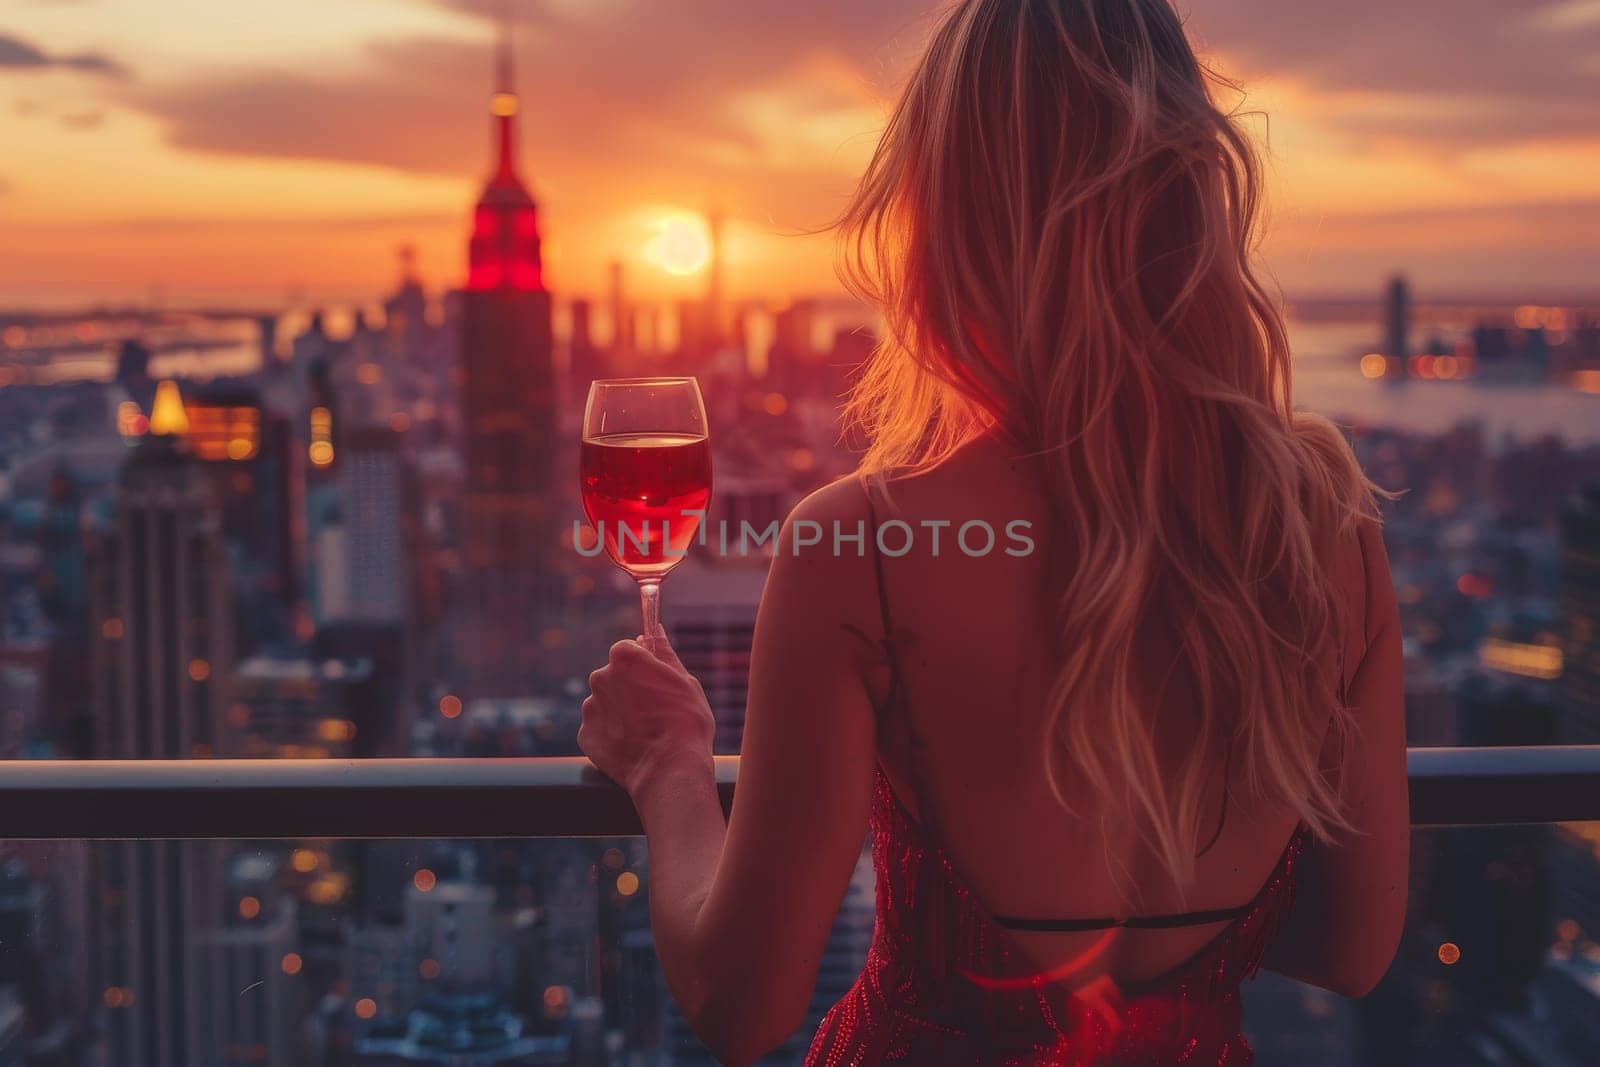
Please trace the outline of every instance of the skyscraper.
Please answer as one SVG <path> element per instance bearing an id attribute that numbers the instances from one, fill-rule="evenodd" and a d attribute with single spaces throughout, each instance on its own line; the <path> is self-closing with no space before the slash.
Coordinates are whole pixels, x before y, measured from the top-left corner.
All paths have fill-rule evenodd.
<path id="1" fill-rule="evenodd" d="M 718 209 L 711 212 L 708 218 L 711 247 L 708 275 L 705 318 L 709 344 L 714 347 L 721 347 L 727 341 L 727 318 L 725 302 L 724 244 L 723 237 L 725 215 Z"/>
<path id="2" fill-rule="evenodd" d="M 1559 684 L 1561 703 L 1557 726 L 1561 742 L 1572 744 L 1600 744 L 1600 481 L 1580 490 L 1562 515 L 1562 581 L 1560 595 L 1560 611 L 1563 646 L 1563 671 Z"/>
<path id="3" fill-rule="evenodd" d="M 819 362 L 813 337 L 817 308 L 812 300 L 798 300 L 777 313 L 774 322 L 775 337 L 767 359 L 767 376 L 772 386 L 791 397 L 811 394 L 816 388 L 816 372 Z"/>
<path id="4" fill-rule="evenodd" d="M 385 302 L 385 328 L 389 344 L 407 365 L 418 365 L 427 347 L 426 343 L 431 329 L 427 319 L 427 298 L 417 271 L 415 247 L 408 244 L 399 249 L 400 283 L 397 289 Z"/>
<path id="5" fill-rule="evenodd" d="M 596 342 L 594 330 L 596 306 L 592 299 L 581 298 L 572 300 L 569 306 L 571 324 L 566 375 L 565 395 L 578 406 L 585 402 L 590 383 L 595 379 L 607 377 L 610 363 L 607 351 Z"/>
<path id="6" fill-rule="evenodd" d="M 510 696 L 528 692 L 540 654 L 537 614 L 558 585 L 551 572 L 559 552 L 559 523 L 551 497 L 556 409 L 552 356 L 551 298 L 543 279 L 537 207 L 516 168 L 517 99 L 514 89 L 509 28 L 500 44 L 498 88 L 490 100 L 497 154 L 494 169 L 475 208 L 466 288 L 461 295 L 460 363 L 466 472 L 463 580 L 457 615 L 458 663 L 463 670 L 462 687 L 473 695 Z"/>
<path id="7" fill-rule="evenodd" d="M 1600 933 L 1600 836 L 1593 825 L 1568 824 L 1551 829 L 1549 859 L 1553 916 L 1556 920 L 1560 946 L 1547 963 L 1540 983 L 1550 998 L 1556 1029 L 1574 1052 L 1594 1048 L 1600 1026 L 1600 981 L 1596 981 L 1597 962 L 1578 947 L 1580 939 L 1594 940 Z M 1557 727 L 1560 742 L 1572 744 L 1600 744 L 1600 481 L 1582 487 L 1562 514 L 1562 580 L 1559 600 L 1564 659 L 1562 675 L 1556 683 L 1559 696 Z"/>
<path id="8" fill-rule="evenodd" d="M 232 667 L 232 611 L 219 508 L 212 481 L 183 438 L 189 425 L 175 384 L 162 382 L 151 410 L 150 434 L 124 465 L 118 490 L 116 523 L 92 554 L 90 572 L 94 686 L 94 755 L 101 758 L 173 758 L 213 754 L 221 731 L 222 702 L 216 688 Z M 203 1049 L 215 1047 L 217 1022 L 202 1009 L 207 986 L 199 940 L 220 925 L 219 863 L 214 842 L 109 842 L 93 852 L 95 896 L 99 921 L 95 967 L 104 996 L 107 1062 L 121 1067 L 151 1067 L 208 1061 Z"/>
<path id="9" fill-rule="evenodd" d="M 40 578 L 41 605 L 53 631 L 45 648 L 45 703 L 40 710 L 49 716 L 45 731 L 66 753 L 80 757 L 88 751 L 92 717 L 88 679 L 82 667 L 86 657 L 87 564 L 82 523 L 84 494 L 65 464 L 51 474 L 38 540 L 46 564 Z"/>
<path id="10" fill-rule="evenodd" d="M 1387 285 L 1385 299 L 1385 354 L 1390 361 L 1392 372 L 1404 377 L 1410 353 L 1410 333 L 1411 303 L 1409 285 L 1403 276 L 1395 276 Z"/>
<path id="11" fill-rule="evenodd" d="M 91 620 L 95 633 L 95 755 L 100 758 L 179 758 L 212 754 L 223 713 L 216 686 L 232 666 L 232 595 L 223 537 L 220 502 L 208 471 L 184 439 L 190 425 L 175 384 L 163 381 L 152 410 L 150 434 L 123 466 L 117 493 L 115 525 L 93 549 L 90 562 Z"/>
<path id="12" fill-rule="evenodd" d="M 395 431 L 366 427 L 346 434 L 338 479 L 346 555 L 343 567 L 342 611 L 330 614 L 329 621 L 364 621 L 406 627 L 412 619 L 411 589 L 415 552 L 415 477 Z"/>
<path id="13" fill-rule="evenodd" d="M 608 299 L 612 321 L 612 336 L 611 350 L 613 358 L 624 361 L 634 354 L 636 343 L 635 309 L 629 300 L 626 291 L 624 266 L 620 260 L 609 263 L 608 272 L 609 280 Z"/>
<path id="14" fill-rule="evenodd" d="M 188 427 L 183 436 L 185 445 L 210 479 L 219 510 L 224 541 L 235 564 L 232 571 L 238 643 L 247 650 L 281 637 L 288 629 L 288 611 L 296 596 L 293 579 L 297 569 L 292 523 L 295 505 L 291 429 L 286 420 L 268 410 L 257 387 L 230 383 L 212 384 L 189 389 L 183 405 Z"/>
<path id="15" fill-rule="evenodd" d="M 371 669 L 351 710 L 357 727 L 352 752 L 361 757 L 404 755 L 410 749 L 420 657 L 427 644 L 426 619 L 418 604 L 419 569 L 422 565 L 422 528 L 416 470 L 402 446 L 402 435 L 386 428 L 345 426 L 338 434 L 338 459 L 306 498 L 309 519 L 315 630 L 312 646 L 316 657 L 365 661 Z"/>

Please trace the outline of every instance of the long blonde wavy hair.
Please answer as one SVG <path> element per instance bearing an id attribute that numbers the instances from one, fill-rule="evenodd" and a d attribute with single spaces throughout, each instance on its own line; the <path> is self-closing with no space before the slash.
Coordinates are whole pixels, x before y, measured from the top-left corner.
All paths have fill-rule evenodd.
<path id="1" fill-rule="evenodd" d="M 861 466 L 870 475 L 930 467 L 977 437 L 992 433 L 1049 462 L 1052 503 L 1073 556 L 1060 593 L 1060 666 L 1050 693 L 1046 753 L 1050 784 L 1063 805 L 1141 835 L 1181 889 L 1193 879 L 1205 788 L 1218 752 L 1253 799 L 1294 809 L 1319 837 L 1347 827 L 1337 787 L 1320 763 L 1325 740 L 1351 729 L 1335 654 L 1343 627 L 1331 547 L 1363 516 L 1376 515 L 1374 492 L 1335 426 L 1292 408 L 1290 355 L 1280 310 L 1251 267 L 1262 180 L 1253 144 L 1215 97 L 1238 89 L 1199 64 L 1167 0 L 961 0 L 943 16 L 899 101 L 842 223 L 842 273 L 852 289 L 882 310 L 886 333 L 859 377 L 846 412 L 871 442 Z M 1158 760 L 1147 656 L 1152 641 L 1172 643 L 1199 710 L 1198 733 L 1175 768 Z"/>

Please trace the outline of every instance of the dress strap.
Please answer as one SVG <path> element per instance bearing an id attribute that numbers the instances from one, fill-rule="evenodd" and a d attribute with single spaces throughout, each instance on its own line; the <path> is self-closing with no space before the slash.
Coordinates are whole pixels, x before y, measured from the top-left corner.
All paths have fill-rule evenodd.
<path id="1" fill-rule="evenodd" d="M 890 615 L 890 589 L 883 579 L 883 553 L 878 551 L 878 509 L 872 505 L 872 486 L 862 477 L 861 490 L 867 500 L 867 523 L 872 544 L 872 570 L 878 586 L 878 616 L 883 625 L 883 649 L 890 659 L 890 685 L 894 686 L 899 680 L 898 664 L 894 661 L 894 619 Z"/>
<path id="2" fill-rule="evenodd" d="M 860 480 L 868 513 L 870 552 L 873 563 L 877 597 L 880 610 L 881 637 L 879 642 L 889 666 L 890 674 L 889 686 L 882 711 L 890 715 L 902 715 L 903 709 L 899 706 L 903 697 L 902 685 L 895 640 L 895 633 L 882 555 L 878 548 L 878 518 L 871 486 L 863 476 Z"/>
<path id="3" fill-rule="evenodd" d="M 926 748 L 910 719 L 908 697 L 900 662 L 900 637 L 896 632 L 882 554 L 878 548 L 878 516 L 871 485 L 863 476 L 860 480 L 868 510 L 869 534 L 882 630 L 878 642 L 889 670 L 888 686 L 878 713 L 880 764 L 885 753 L 898 758 L 898 769 L 903 771 L 916 806 L 917 821 L 927 831 L 936 832 L 932 809 L 921 786 L 921 764 Z"/>

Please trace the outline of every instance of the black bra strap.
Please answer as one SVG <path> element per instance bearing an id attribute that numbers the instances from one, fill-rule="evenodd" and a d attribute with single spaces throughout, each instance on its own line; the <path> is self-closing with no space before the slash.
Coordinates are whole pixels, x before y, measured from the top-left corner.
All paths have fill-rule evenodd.
<path id="1" fill-rule="evenodd" d="M 1114 928 L 1137 929 L 1171 929 L 1238 920 L 1251 912 L 1256 902 L 1231 908 L 1217 909 L 1158 916 L 1137 916 L 1124 919 L 1037 919 L 995 915 L 994 919 L 997 924 L 1011 930 L 1038 932 L 1083 932 Z"/>

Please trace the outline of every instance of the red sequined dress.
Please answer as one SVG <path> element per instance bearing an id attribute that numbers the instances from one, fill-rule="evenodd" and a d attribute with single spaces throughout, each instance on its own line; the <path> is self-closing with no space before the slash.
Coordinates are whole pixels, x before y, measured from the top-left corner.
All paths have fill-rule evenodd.
<path id="1" fill-rule="evenodd" d="M 822 1021 L 805 1060 L 807 1067 L 869 1067 L 889 1063 L 918 1067 L 1169 1067 L 1236 1067 L 1253 1063 L 1253 1053 L 1241 1030 L 1240 983 L 1256 971 L 1272 933 L 1293 902 L 1297 863 L 1307 835 L 1303 826 L 1294 833 L 1269 877 L 1251 902 L 1222 911 L 1116 920 L 1030 920 L 999 917 L 988 911 L 941 850 L 914 774 L 908 775 L 922 823 L 904 805 L 880 762 L 870 817 L 876 885 L 875 933 L 860 977 Z M 1104 930 L 1109 939 L 1121 928 L 1165 928 L 1223 921 L 1230 923 L 1195 956 L 1158 978 L 1134 984 L 1037 973 L 1010 937 L 1009 929 Z M 905 754 L 899 765 L 915 770 L 920 745 L 906 716 L 892 640 L 884 640 L 891 670 L 891 691 L 880 714 L 880 752 Z M 879 581 L 886 635 L 891 630 L 880 562 Z"/>

